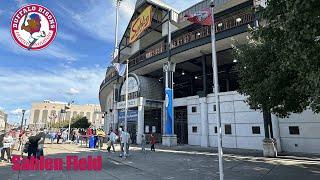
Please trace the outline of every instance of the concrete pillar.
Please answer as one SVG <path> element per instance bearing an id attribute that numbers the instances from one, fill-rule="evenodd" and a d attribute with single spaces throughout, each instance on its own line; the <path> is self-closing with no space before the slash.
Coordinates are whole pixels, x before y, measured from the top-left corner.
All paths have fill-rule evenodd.
<path id="1" fill-rule="evenodd" d="M 209 138 L 208 131 L 208 106 L 206 100 L 206 98 L 201 98 L 199 99 L 200 105 L 200 111 L 201 127 L 201 147 L 208 147 Z"/>
<path id="2" fill-rule="evenodd" d="M 144 107 L 143 105 L 139 105 L 138 108 L 138 116 L 137 131 L 138 131 L 137 136 L 137 143 L 140 144 L 141 144 L 141 135 L 144 134 Z"/>
<path id="3" fill-rule="evenodd" d="M 166 134 L 165 133 L 165 124 L 166 120 L 165 122 L 166 116 L 166 110 L 165 103 L 163 103 L 162 114 L 162 135 Z"/>
<path id="4" fill-rule="evenodd" d="M 39 116 L 37 124 L 38 122 L 38 128 L 43 127 L 44 127 L 45 124 L 41 124 L 45 122 L 42 122 L 42 113 L 43 115 L 42 111 L 44 110 L 40 109 L 39 110 Z"/>
<path id="5" fill-rule="evenodd" d="M 276 115 L 272 114 L 272 123 L 273 127 L 272 125 L 273 131 L 273 137 L 275 141 L 277 150 L 279 152 L 281 152 L 281 145 L 280 134 L 279 119 Z"/>
<path id="6" fill-rule="evenodd" d="M 118 129 L 119 128 L 115 125 L 118 123 L 118 109 L 115 108 L 113 111 L 113 115 L 112 113 L 113 117 L 112 122 L 113 125 L 112 126 L 114 130 Z"/>

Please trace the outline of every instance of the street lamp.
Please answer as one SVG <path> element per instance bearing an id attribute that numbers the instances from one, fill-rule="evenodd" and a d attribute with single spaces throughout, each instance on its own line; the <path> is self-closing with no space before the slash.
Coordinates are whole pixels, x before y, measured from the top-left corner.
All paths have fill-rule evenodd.
<path id="1" fill-rule="evenodd" d="M 24 117 L 26 110 L 22 109 L 22 116 L 21 121 L 20 132 L 22 130 Z"/>
<path id="2" fill-rule="evenodd" d="M 216 53 L 216 47 L 215 45 L 216 41 L 215 32 L 214 13 L 215 0 L 211 0 L 211 5 L 210 3 L 212 20 L 211 32 L 211 36 L 212 54 L 212 66 L 214 75 L 213 76 L 214 90 L 216 109 L 216 117 L 218 133 L 218 152 L 219 170 L 219 174 L 220 180 L 223 180 L 224 178 L 223 167 L 223 161 L 222 142 L 222 138 L 221 133 L 222 135 L 221 120 L 220 110 L 219 95 L 219 90 L 218 71 L 218 67 Z"/>

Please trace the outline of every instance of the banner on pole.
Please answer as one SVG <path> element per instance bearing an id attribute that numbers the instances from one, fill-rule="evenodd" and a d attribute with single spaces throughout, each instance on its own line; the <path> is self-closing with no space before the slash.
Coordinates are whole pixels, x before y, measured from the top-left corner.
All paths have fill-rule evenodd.
<path id="1" fill-rule="evenodd" d="M 152 6 L 150 5 L 140 14 L 138 18 L 137 18 L 133 21 L 131 26 L 130 33 L 129 43 L 132 43 L 136 41 L 141 33 L 145 31 L 147 28 L 151 26 L 152 19 L 151 14 L 152 10 Z"/>
<path id="2" fill-rule="evenodd" d="M 213 24 L 212 17 L 211 19 L 212 14 L 210 8 L 206 8 L 202 10 L 194 13 L 194 14 L 190 15 L 192 14 L 186 14 L 185 16 L 187 19 L 189 21 L 196 24 L 199 24 L 207 26 L 211 26 Z"/>

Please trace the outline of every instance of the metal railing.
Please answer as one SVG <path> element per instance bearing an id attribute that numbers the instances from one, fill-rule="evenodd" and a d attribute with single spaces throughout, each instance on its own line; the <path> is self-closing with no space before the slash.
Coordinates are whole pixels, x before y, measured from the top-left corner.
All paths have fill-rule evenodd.
<path id="1" fill-rule="evenodd" d="M 237 27 L 250 23 L 254 20 L 254 16 L 252 12 L 248 11 L 249 12 L 241 12 L 228 17 L 222 17 L 217 19 L 215 23 L 215 29 L 216 33 L 218 33 Z M 178 47 L 192 42 L 203 38 L 211 36 L 211 26 L 203 26 L 198 29 L 179 36 L 174 38 L 173 38 L 171 46 L 173 49 Z M 136 65 L 148 59 L 163 53 L 167 51 L 166 45 L 164 40 L 150 47 L 145 49 L 142 53 L 134 57 L 129 59 L 129 67 Z M 103 85 L 116 76 L 116 73 L 113 73 L 107 77 L 101 85 L 100 88 L 101 89 Z"/>

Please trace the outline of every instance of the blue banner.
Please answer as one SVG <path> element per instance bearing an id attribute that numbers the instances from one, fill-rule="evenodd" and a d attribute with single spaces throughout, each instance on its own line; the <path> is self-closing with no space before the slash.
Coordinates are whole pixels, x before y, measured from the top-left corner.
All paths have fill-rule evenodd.
<path id="1" fill-rule="evenodd" d="M 127 122 L 137 122 L 138 120 L 138 110 L 128 110 L 127 117 Z M 125 118 L 125 111 L 119 111 L 118 114 L 118 120 L 121 124 L 122 121 L 124 124 Z"/>
<path id="2" fill-rule="evenodd" d="M 173 90 L 171 88 L 167 88 L 165 89 L 166 97 L 166 115 L 167 117 L 165 125 L 166 129 L 166 135 L 172 135 L 173 133 L 172 125 L 173 119 Z"/>

